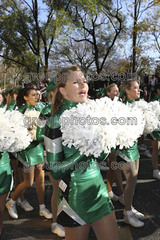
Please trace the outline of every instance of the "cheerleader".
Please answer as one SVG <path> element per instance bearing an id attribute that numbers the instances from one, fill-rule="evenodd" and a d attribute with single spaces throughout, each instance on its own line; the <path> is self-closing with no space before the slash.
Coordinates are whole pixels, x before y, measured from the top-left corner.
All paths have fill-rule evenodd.
<path id="1" fill-rule="evenodd" d="M 52 115 L 48 120 L 45 127 L 45 135 L 44 137 L 47 154 L 47 159 L 49 166 L 51 175 L 56 179 L 61 179 L 59 186 L 61 190 L 61 201 L 59 205 L 58 212 L 57 222 L 65 227 L 65 240 L 73 240 L 77 239 L 82 240 L 87 240 L 92 225 L 98 240 L 102 239 L 107 240 L 114 240 L 118 239 L 117 234 L 117 228 L 115 216 L 113 210 L 113 206 L 109 197 L 107 189 L 104 183 L 100 172 L 99 167 L 95 167 L 97 162 L 95 158 L 82 155 L 74 147 L 70 148 L 62 146 L 62 134 L 60 128 L 59 118 L 64 111 L 77 105 L 77 103 L 83 103 L 87 101 L 88 86 L 85 78 L 80 69 L 76 66 L 70 66 L 72 67 L 65 68 L 58 74 L 56 79 L 57 93 L 52 109 Z M 106 159 L 106 154 L 102 154 L 98 161 Z"/>
<path id="2" fill-rule="evenodd" d="M 117 161 L 116 156 L 114 148 L 109 155 L 108 157 L 109 159 L 109 170 L 107 172 L 107 187 L 109 195 L 111 200 L 116 201 L 121 200 L 119 201 L 123 201 L 123 186 L 122 181 L 121 170 L 118 168 L 114 170 L 112 168 L 112 163 L 116 162 Z M 115 97 L 119 97 L 120 93 L 119 94 L 119 89 L 117 85 L 113 83 L 113 84 L 108 85 L 106 89 L 106 95 L 113 100 L 114 100 Z M 113 178 L 115 181 L 119 192 L 120 198 L 114 193 L 113 194 L 112 188 L 112 184 Z"/>
<path id="3" fill-rule="evenodd" d="M 11 169 L 9 156 L 7 152 L 0 152 L 0 236 L 1 236 L 3 220 L 3 214 L 6 200 L 8 196 L 11 189 L 12 176 L 12 172 Z"/>
<path id="4" fill-rule="evenodd" d="M 15 87 L 14 89 L 10 89 L 8 93 L 9 93 L 7 96 L 7 105 L 6 103 L 7 107 L 6 105 L 7 108 L 5 109 L 10 110 L 14 110 L 16 106 L 16 100 L 18 92 L 18 91 Z"/>
<path id="5" fill-rule="evenodd" d="M 137 144 L 137 140 L 132 147 L 128 148 L 124 148 L 121 150 L 117 150 L 116 152 L 118 156 L 119 156 L 122 161 L 123 158 L 123 171 L 125 175 L 126 179 L 126 185 L 124 191 L 124 219 L 125 223 L 129 224 L 134 227 L 140 227 L 144 226 L 144 223 L 138 219 L 142 219 L 144 216 L 143 214 L 134 209 L 132 205 L 133 197 L 137 180 L 137 178 L 139 167 L 139 154 Z M 140 91 L 138 82 L 134 80 L 129 80 L 123 82 L 120 87 L 121 91 L 123 95 L 122 101 L 126 104 L 133 104 L 137 98 L 138 100 L 140 96 Z M 122 163 L 121 161 L 121 165 L 122 167 Z"/>
<path id="6" fill-rule="evenodd" d="M 11 163 L 11 167 L 13 170 L 14 184 L 16 188 L 23 180 L 23 176 L 22 169 L 23 168 L 19 167 L 17 156 L 17 154 L 9 153 L 9 155 Z M 16 101 L 18 93 L 22 88 L 20 87 L 16 88 L 14 88 L 9 90 L 8 92 L 9 94 L 7 96 L 6 110 L 10 110 L 11 111 L 16 109 Z M 33 208 L 26 199 L 25 200 L 24 194 L 21 194 L 20 198 L 17 199 L 17 205 L 20 206 L 21 206 L 21 208 L 28 212 L 33 210 Z"/>
<path id="7" fill-rule="evenodd" d="M 44 166 L 44 170 L 46 171 L 48 175 L 53 188 L 53 190 L 51 200 L 52 218 L 51 231 L 56 234 L 60 237 L 65 237 L 65 232 L 63 226 L 62 226 L 56 222 L 57 217 L 58 205 L 59 184 L 59 181 L 53 178 L 51 174 L 48 170 L 48 167 L 46 163 Z M 44 140 L 44 124 L 51 115 L 52 106 L 52 102 L 54 102 L 54 99 L 57 92 L 57 89 L 55 85 L 54 81 L 50 81 L 50 82 L 46 88 L 46 90 L 48 94 L 48 102 L 49 102 L 47 106 L 43 108 L 43 109 L 40 114 L 38 122 L 37 130 L 36 134 L 36 138 L 39 142 L 43 142 Z"/>
<path id="8" fill-rule="evenodd" d="M 18 185 L 15 190 L 10 200 L 6 203 L 6 207 L 8 210 L 9 215 L 13 218 L 17 219 L 18 215 L 16 207 L 16 201 L 20 196 L 23 193 L 30 187 L 32 186 L 35 176 L 36 187 L 36 191 L 39 203 L 39 209 L 40 207 L 39 215 L 42 216 L 46 217 L 47 219 L 51 219 L 52 215 L 45 206 L 44 201 L 44 192 L 45 188 L 44 183 L 44 172 L 42 168 L 44 161 L 44 157 L 43 155 L 44 153 L 42 144 L 36 141 L 32 141 L 32 142 L 26 149 L 21 151 L 18 155 L 18 160 L 20 160 L 24 166 L 23 171 L 23 182 Z M 26 110 L 33 110 L 35 107 L 38 101 L 37 94 L 36 90 L 32 87 L 26 88 L 28 87 L 26 87 L 19 92 L 17 98 L 17 105 L 19 109 L 20 112 L 24 114 Z"/>

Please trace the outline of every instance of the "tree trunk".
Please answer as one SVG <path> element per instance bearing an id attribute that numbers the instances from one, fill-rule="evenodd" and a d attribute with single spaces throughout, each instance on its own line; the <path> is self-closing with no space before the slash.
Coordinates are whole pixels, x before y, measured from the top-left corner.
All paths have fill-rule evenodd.
<path id="1" fill-rule="evenodd" d="M 136 70 L 136 49 L 137 45 L 136 47 L 137 39 L 137 0 L 135 0 L 134 5 L 134 19 L 133 34 L 133 56 L 132 69 L 133 74 Z"/>

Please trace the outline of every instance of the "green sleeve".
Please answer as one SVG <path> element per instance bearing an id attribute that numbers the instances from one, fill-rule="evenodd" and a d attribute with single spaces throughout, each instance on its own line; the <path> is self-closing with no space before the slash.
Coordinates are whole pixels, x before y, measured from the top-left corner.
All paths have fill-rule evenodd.
<path id="1" fill-rule="evenodd" d="M 85 156 L 80 154 L 81 153 L 77 150 L 74 154 L 69 157 L 64 159 L 64 161 L 56 161 L 56 156 L 47 152 L 47 159 L 49 163 L 50 161 L 49 170 L 50 170 L 52 175 L 54 179 L 61 179 L 65 176 L 70 174 L 71 172 L 75 170 L 76 163 L 78 162 L 87 161 L 88 157 Z M 52 160 L 53 162 L 51 162 Z M 54 161 L 53 160 L 54 158 Z"/>
<path id="2" fill-rule="evenodd" d="M 41 112 L 37 123 L 36 139 L 39 142 L 43 142 L 44 140 L 44 130 L 45 124 L 47 120 L 50 116 L 51 109 L 51 105 L 46 106 Z"/>
<path id="3" fill-rule="evenodd" d="M 64 148 L 62 145 L 62 133 L 60 129 L 59 118 L 57 114 L 56 116 L 52 116 L 48 119 L 46 124 L 45 126 L 44 137 L 45 147 L 46 149 L 48 166 L 53 178 L 57 179 L 61 179 L 66 175 L 70 174 L 73 170 L 74 172 L 74 167 L 76 163 L 82 161 L 86 161 L 88 158 L 85 156 L 80 154 L 80 152 L 74 148 L 74 150 L 72 147 L 72 150 L 68 148 L 70 152 L 67 157 L 65 157 L 64 152 Z"/>

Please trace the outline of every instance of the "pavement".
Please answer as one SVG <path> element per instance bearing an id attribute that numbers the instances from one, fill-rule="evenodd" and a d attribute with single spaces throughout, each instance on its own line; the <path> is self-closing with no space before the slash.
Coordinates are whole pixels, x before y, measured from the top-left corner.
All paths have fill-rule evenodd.
<path id="1" fill-rule="evenodd" d="M 152 170 L 151 159 L 145 157 L 141 151 L 140 168 L 136 187 L 133 204 L 134 207 L 145 215 L 144 221 L 145 225 L 141 228 L 134 228 L 124 223 L 123 218 L 123 206 L 118 202 L 113 202 L 115 210 L 119 232 L 119 240 L 160 240 L 160 180 L 153 179 L 152 174 Z M 39 239 L 44 240 L 62 240 L 65 238 L 60 238 L 56 235 L 51 232 L 50 228 L 52 221 L 39 216 L 38 201 L 36 195 L 35 188 L 34 184 L 26 193 L 26 197 L 34 208 L 34 211 L 30 212 L 26 212 L 19 207 L 17 207 L 19 216 L 19 220 L 13 220 L 8 214 L 7 210 L 5 208 L 4 219 L 4 226 L 1 238 L 1 240 L 35 240 Z M 45 188 L 46 189 L 45 196 L 45 201 L 46 205 L 50 210 L 50 202 L 52 191 L 52 187 L 46 175 Z M 97 240 L 92 230 L 91 229 L 89 240 Z M 106 172 L 102 171 L 103 178 L 105 182 L 106 176 Z M 113 186 L 113 190 L 116 194 L 117 192 L 116 186 Z"/>

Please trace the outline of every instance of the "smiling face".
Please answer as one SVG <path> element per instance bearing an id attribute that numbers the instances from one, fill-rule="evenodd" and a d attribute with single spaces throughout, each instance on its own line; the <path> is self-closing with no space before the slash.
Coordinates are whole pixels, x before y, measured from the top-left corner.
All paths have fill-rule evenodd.
<path id="1" fill-rule="evenodd" d="M 136 100 L 137 99 L 140 97 L 140 92 L 139 85 L 137 81 L 133 81 L 131 84 L 131 85 L 130 89 L 126 89 L 126 92 L 128 99 L 132 100 Z"/>
<path id="2" fill-rule="evenodd" d="M 82 103 L 86 102 L 87 98 L 88 90 L 88 85 L 86 80 L 83 74 L 80 70 L 76 70 L 78 71 L 69 71 L 69 73 L 67 77 L 67 81 L 64 87 L 60 87 L 59 90 L 65 99 L 66 99 L 72 102 L 78 103 Z"/>
<path id="3" fill-rule="evenodd" d="M 33 89 L 31 89 L 26 97 L 25 95 L 24 98 L 24 99 L 28 105 L 36 106 L 37 102 L 38 102 L 38 98 L 37 91 Z"/>
<path id="4" fill-rule="evenodd" d="M 107 96 L 113 100 L 115 96 L 119 97 L 120 93 L 119 92 L 118 85 L 117 87 L 116 85 L 112 87 L 108 93 L 107 91 Z"/>

